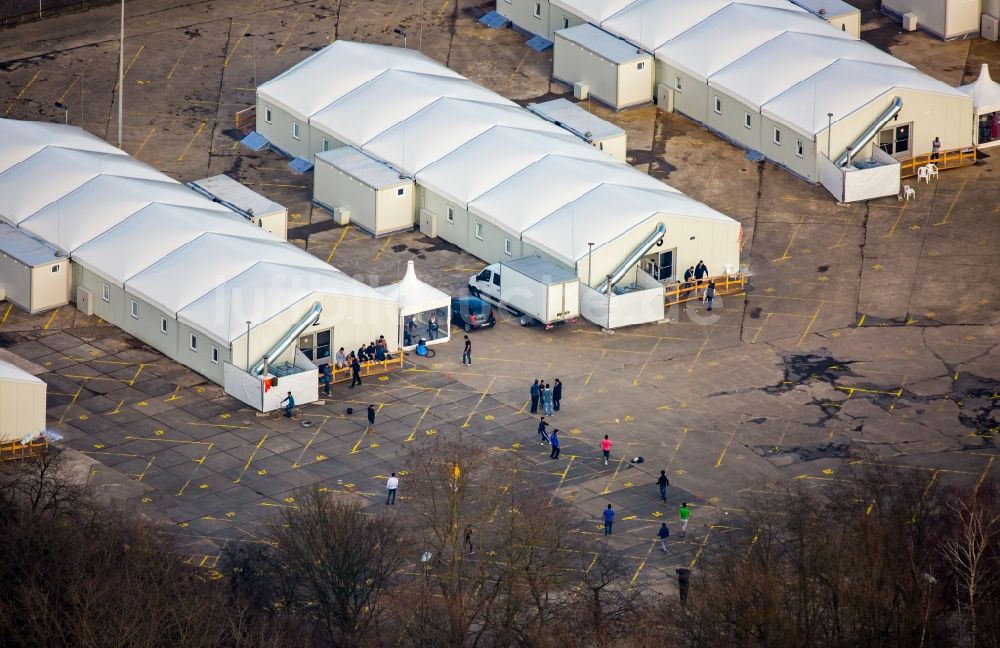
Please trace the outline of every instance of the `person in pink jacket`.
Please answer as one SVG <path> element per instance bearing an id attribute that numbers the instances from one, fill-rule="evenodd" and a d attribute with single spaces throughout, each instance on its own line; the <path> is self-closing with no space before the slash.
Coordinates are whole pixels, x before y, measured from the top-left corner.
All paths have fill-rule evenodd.
<path id="1" fill-rule="evenodd" d="M 604 437 L 600 444 L 604 459 L 604 465 L 608 465 L 610 456 L 610 452 L 613 444 L 608 435 L 604 435 Z"/>

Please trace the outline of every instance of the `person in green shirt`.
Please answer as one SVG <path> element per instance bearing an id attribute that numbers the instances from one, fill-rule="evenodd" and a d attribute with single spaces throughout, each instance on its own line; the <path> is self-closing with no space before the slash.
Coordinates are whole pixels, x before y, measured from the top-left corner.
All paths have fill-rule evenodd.
<path id="1" fill-rule="evenodd" d="M 686 530 L 688 523 L 690 515 L 690 508 L 689 510 L 688 505 L 685 501 L 678 511 L 679 515 L 680 525 L 681 530 L 680 534 L 683 538 L 686 534 Z"/>

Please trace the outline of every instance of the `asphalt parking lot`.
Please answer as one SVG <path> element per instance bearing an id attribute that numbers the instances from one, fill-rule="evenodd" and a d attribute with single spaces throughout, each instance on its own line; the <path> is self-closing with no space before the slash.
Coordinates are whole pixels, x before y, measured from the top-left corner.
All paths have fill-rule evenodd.
<path id="1" fill-rule="evenodd" d="M 634 327 L 609 336 L 586 323 L 545 332 L 505 322 L 473 335 L 474 365 L 462 367 L 458 343 L 356 391 L 337 386 L 329 403 L 305 407 L 298 422 L 258 416 L 197 375 L 68 306 L 33 318 L 0 302 L 0 346 L 35 365 L 50 386 L 49 420 L 71 447 L 90 458 L 104 482 L 126 481 L 140 506 L 168 521 L 194 562 L 211 569 L 227 539 L 261 540 L 264 522 L 281 506 L 294 506 L 294 489 L 314 484 L 380 505 L 386 475 L 406 470 L 405 454 L 429 436 L 464 434 L 522 460 L 524 471 L 592 518 L 579 532 L 599 534 L 597 516 L 608 502 L 620 512 L 612 544 L 635 561 L 634 580 L 658 582 L 682 564 L 693 564 L 747 492 L 761 492 L 780 479 L 799 479 L 820 487 L 863 451 L 937 481 L 1000 478 L 996 448 L 1000 378 L 997 331 L 1000 290 L 990 273 L 1000 250 L 1000 182 L 993 157 L 918 187 L 916 201 L 837 205 L 827 193 L 769 164 L 757 163 L 684 118 L 646 107 L 615 114 L 593 104 L 590 109 L 629 130 L 630 162 L 743 223 L 743 259 L 753 277 L 748 295 L 726 298 L 711 316 L 698 305 L 671 311 L 668 324 Z M 124 150 L 183 181 L 225 172 L 290 208 L 290 241 L 374 286 L 396 280 L 411 258 L 422 278 L 455 294 L 482 263 L 448 245 L 411 232 L 376 240 L 351 227 L 341 228 L 309 201 L 311 177 L 296 175 L 276 154 L 242 151 L 234 138 L 233 114 L 252 102 L 254 82 L 269 79 L 336 37 L 402 44 L 391 30 L 405 27 L 410 44 L 513 100 L 528 101 L 566 91 L 548 80 L 551 54 L 532 52 L 515 32 L 488 30 L 474 21 L 488 7 L 470 3 L 288 2 L 262 0 L 237 6 L 195 3 L 171 10 L 166 0 L 133 1 L 127 25 Z M 0 111 L 8 118 L 62 120 L 57 100 L 69 107 L 69 121 L 114 141 L 117 133 L 112 95 L 116 82 L 117 8 L 107 7 L 4 30 L 0 44 Z M 980 40 L 940 43 L 919 34 L 899 35 L 882 19 L 866 14 L 865 35 L 931 74 L 956 86 L 976 76 L 981 61 L 1000 65 L 1000 47 Z M 562 459 L 550 461 L 525 407 L 531 378 L 562 378 L 566 396 L 553 424 L 564 430 Z M 681 500 L 695 503 L 691 533 L 661 557 L 652 540 L 660 521 L 672 521 Z M 380 408 L 377 432 L 366 436 L 359 411 L 370 402 Z M 661 506 L 653 481 L 664 468 L 672 481 L 668 505 Z M 604 433 L 615 441 L 614 461 L 605 468 L 596 444 Z M 405 514 L 406 476 L 402 473 L 400 514 Z"/>

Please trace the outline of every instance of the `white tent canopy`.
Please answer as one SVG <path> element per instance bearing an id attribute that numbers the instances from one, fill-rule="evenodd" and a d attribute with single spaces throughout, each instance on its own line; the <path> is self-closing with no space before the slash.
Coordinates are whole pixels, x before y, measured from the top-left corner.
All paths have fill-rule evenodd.
<path id="1" fill-rule="evenodd" d="M 432 313 L 439 321 L 439 331 L 443 331 L 444 335 L 428 342 L 435 343 L 446 342 L 450 337 L 450 313 L 451 297 L 446 293 L 420 280 L 415 274 L 414 260 L 408 260 L 404 276 L 400 282 L 375 289 L 387 298 L 398 301 L 400 310 L 400 322 L 401 330 L 400 339 L 404 341 L 404 348 L 414 347 L 416 343 L 405 344 L 406 337 L 405 328 L 422 329 Z"/>
<path id="2" fill-rule="evenodd" d="M 0 360 L 0 435 L 0 442 L 20 441 L 25 437 L 37 434 L 45 430 L 46 400 L 47 384 L 42 380 L 5 360 Z"/>
<path id="3" fill-rule="evenodd" d="M 988 64 L 983 63 L 981 67 L 980 75 L 975 82 L 960 87 L 961 91 L 972 97 L 977 114 L 985 114 L 1000 111 L 1000 84 L 992 80 Z"/>

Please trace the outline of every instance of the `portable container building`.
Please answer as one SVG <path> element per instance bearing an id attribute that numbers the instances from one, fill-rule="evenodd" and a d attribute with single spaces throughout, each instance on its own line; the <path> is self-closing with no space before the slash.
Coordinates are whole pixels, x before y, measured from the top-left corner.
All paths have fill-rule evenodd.
<path id="1" fill-rule="evenodd" d="M 40 241 L 5 223 L 0 223 L 0 296 L 32 314 L 67 304 L 70 300 L 70 276 L 68 259 Z"/>
<path id="2" fill-rule="evenodd" d="M 529 104 L 528 109 L 543 118 L 567 130 L 596 148 L 607 153 L 619 161 L 626 161 L 627 143 L 627 132 L 618 126 L 600 118 L 582 107 L 563 98 L 559 98 L 545 102 Z"/>
<path id="3" fill-rule="evenodd" d="M 376 237 L 413 228 L 415 220 L 413 180 L 393 167 L 369 156 L 352 146 L 345 146 L 316 154 L 313 199 L 315 203 L 331 211 L 339 224 L 345 225 L 349 222 Z"/>
<path id="4" fill-rule="evenodd" d="M 592 97 L 617 110 L 646 103 L 652 101 L 653 75 L 652 55 L 617 37 L 588 23 L 556 32 L 553 59 L 553 78 L 573 87 L 579 98 Z"/>
<path id="5" fill-rule="evenodd" d="M 221 204 L 246 219 L 254 225 L 282 239 L 287 241 L 287 225 L 288 213 L 287 208 L 254 191 L 227 175 L 222 174 L 188 183 L 188 186 L 215 202 Z"/>

